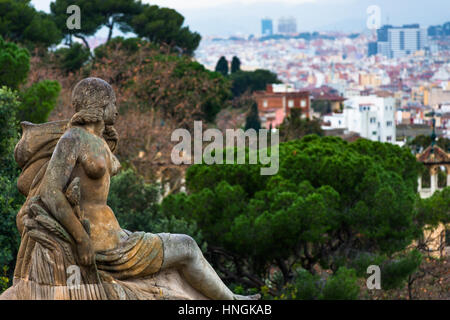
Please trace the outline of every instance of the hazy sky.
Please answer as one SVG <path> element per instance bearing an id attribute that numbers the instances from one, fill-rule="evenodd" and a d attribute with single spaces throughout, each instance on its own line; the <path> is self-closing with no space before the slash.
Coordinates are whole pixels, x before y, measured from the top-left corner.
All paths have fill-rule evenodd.
<path id="1" fill-rule="evenodd" d="M 441 24 L 450 20 L 450 0 L 310 0 L 151 0 L 144 0 L 144 2 L 175 9 L 185 16 L 186 25 L 203 35 L 211 35 L 226 36 L 238 34 L 257 34 L 261 32 L 261 18 L 266 17 L 272 18 L 276 28 L 276 21 L 283 16 L 292 16 L 296 18 L 298 31 L 361 31 L 365 29 L 367 17 L 366 10 L 370 5 L 379 5 L 381 12 L 381 22 L 396 25 L 411 23 L 419 23 L 423 26 Z M 31 0 L 35 7 L 39 10 L 49 11 L 49 5 L 52 0 Z"/>

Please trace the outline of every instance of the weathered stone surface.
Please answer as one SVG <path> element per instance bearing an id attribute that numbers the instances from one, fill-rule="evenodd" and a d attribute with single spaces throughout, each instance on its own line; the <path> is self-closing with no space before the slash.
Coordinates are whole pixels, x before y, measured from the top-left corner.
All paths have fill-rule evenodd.
<path id="1" fill-rule="evenodd" d="M 133 299 L 152 300 L 207 300 L 207 298 L 189 285 L 180 275 L 178 271 L 174 269 L 167 269 L 146 278 L 122 281 L 116 280 L 114 284 L 102 284 L 105 286 L 111 286 L 110 290 L 116 291 L 118 295 L 118 299 L 130 299 L 127 295 L 126 291 L 131 291 L 134 295 Z M 107 299 L 99 294 L 100 290 L 93 285 L 89 287 L 82 286 L 78 289 L 71 289 L 66 286 L 58 286 L 39 285 L 32 281 L 18 280 L 20 281 L 0 295 L 0 300 L 33 300 L 37 299 L 46 300 L 74 300 L 78 299 L 82 300 Z M 91 297 L 90 292 L 97 292 L 98 296 Z"/>

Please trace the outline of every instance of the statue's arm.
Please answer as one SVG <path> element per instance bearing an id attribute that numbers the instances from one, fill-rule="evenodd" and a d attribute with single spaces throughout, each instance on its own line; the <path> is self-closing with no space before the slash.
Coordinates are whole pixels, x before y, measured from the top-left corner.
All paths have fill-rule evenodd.
<path id="1" fill-rule="evenodd" d="M 93 256 L 89 237 L 81 223 L 75 214 L 72 207 L 69 202 L 64 193 L 64 189 L 68 183 L 80 153 L 80 140 L 78 136 L 69 132 L 68 136 L 65 134 L 59 141 L 54 151 L 41 184 L 40 193 L 41 199 L 53 215 L 69 233 L 75 241 L 78 247 L 81 263 L 88 265 L 93 263 Z"/>

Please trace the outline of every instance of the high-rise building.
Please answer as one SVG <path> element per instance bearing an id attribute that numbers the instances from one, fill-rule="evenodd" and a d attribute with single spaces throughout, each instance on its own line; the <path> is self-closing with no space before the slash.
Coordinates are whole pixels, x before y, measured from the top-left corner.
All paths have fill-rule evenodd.
<path id="1" fill-rule="evenodd" d="M 427 45 L 427 30 L 424 28 L 420 28 L 419 24 L 412 24 L 410 25 L 404 25 L 401 27 L 396 27 L 389 25 L 385 25 L 377 30 L 377 41 L 376 52 L 390 58 L 396 58 L 411 54 L 419 50 L 423 50 Z M 375 45 L 371 45 L 368 55 L 374 54 L 375 50 Z"/>
<path id="2" fill-rule="evenodd" d="M 369 42 L 368 45 L 368 55 L 369 57 L 373 55 L 376 55 L 378 53 L 377 46 L 377 42 Z"/>
<path id="3" fill-rule="evenodd" d="M 290 34 L 295 33 L 297 32 L 297 28 L 296 19 L 293 17 L 283 17 L 278 20 L 278 33 L 283 34 Z"/>
<path id="4" fill-rule="evenodd" d="M 272 35 L 273 33 L 273 24 L 272 19 L 268 18 L 265 18 L 261 20 L 262 30 L 262 34 L 263 36 Z"/>

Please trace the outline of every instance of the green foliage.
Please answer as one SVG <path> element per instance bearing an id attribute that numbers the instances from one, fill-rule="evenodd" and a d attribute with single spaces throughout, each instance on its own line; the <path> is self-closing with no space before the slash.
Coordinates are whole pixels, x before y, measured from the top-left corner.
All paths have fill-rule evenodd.
<path id="1" fill-rule="evenodd" d="M 184 17 L 175 10 L 167 8 L 161 8 L 155 5 L 151 5 L 143 4 L 139 13 L 135 15 L 129 20 L 129 24 L 135 34 L 157 44 L 165 43 L 173 47 L 179 47 L 185 54 L 192 55 L 199 44 L 202 36 L 195 32 L 191 32 L 187 26 L 183 26 L 184 22 Z"/>
<path id="2" fill-rule="evenodd" d="M 256 102 L 253 102 L 249 113 L 246 118 L 245 129 L 246 130 L 251 128 L 257 131 L 261 128 L 261 125 L 258 113 L 258 107 Z"/>
<path id="3" fill-rule="evenodd" d="M 241 62 L 239 58 L 235 56 L 232 58 L 231 67 L 231 73 L 236 73 L 234 72 L 240 71 Z"/>
<path id="4" fill-rule="evenodd" d="M 354 300 L 358 299 L 360 289 L 357 283 L 357 279 L 356 274 L 354 270 L 340 267 L 336 274 L 327 279 L 325 286 L 324 286 L 321 298 L 324 300 Z"/>
<path id="5" fill-rule="evenodd" d="M 417 270 L 420 265 L 422 261 L 422 255 L 416 250 L 414 250 L 409 253 L 396 259 L 389 261 L 381 266 L 381 285 L 382 289 L 387 290 L 397 288 L 399 288 L 404 285 L 406 279 Z"/>
<path id="6" fill-rule="evenodd" d="M 29 71 L 30 65 L 30 55 L 27 49 L 21 48 L 15 44 L 10 42 L 6 42 L 0 35 L 0 86 L 7 86 L 11 88 L 16 89 L 24 82 L 27 77 Z"/>
<path id="7" fill-rule="evenodd" d="M 350 143 L 335 137 L 319 137 L 314 135 L 279 144 L 280 167 L 278 174 L 271 176 L 260 176 L 260 165 L 192 165 L 187 172 L 187 186 L 190 194 L 172 195 L 163 200 L 163 212 L 170 212 L 197 222 L 210 246 L 221 247 L 255 275 L 264 279 L 267 265 L 274 262 L 283 270 L 284 282 L 288 281 L 290 272 L 285 260 L 295 261 L 308 271 L 317 263 L 337 269 L 341 266 L 348 266 L 359 253 L 366 253 L 389 256 L 403 249 L 420 236 L 422 228 L 417 224 L 415 207 L 416 199 L 417 175 L 421 167 L 410 152 L 395 145 L 369 141 L 363 139 Z"/>
<path id="8" fill-rule="evenodd" d="M 416 152 L 420 152 L 421 149 L 424 149 L 431 145 L 432 141 L 432 139 L 430 135 L 418 135 L 413 139 L 407 142 L 406 145 L 407 146 L 412 150 Z M 448 139 L 444 137 L 439 137 L 436 141 L 436 145 L 443 149 L 444 151 L 449 152 L 450 152 L 450 139 Z"/>
<path id="9" fill-rule="evenodd" d="M 7 276 L 7 270 L 8 270 L 7 266 L 3 266 L 2 270 L 4 274 L 0 275 L 0 294 L 6 290 L 9 286 L 9 279 Z"/>
<path id="10" fill-rule="evenodd" d="M 13 160 L 14 147 L 19 138 L 18 131 L 19 125 L 16 115 L 17 110 L 19 106 L 19 101 L 16 93 L 6 87 L 2 87 L 0 90 L 0 175 L 10 177 L 8 178 L 17 177 L 17 171 L 14 159 Z"/>
<path id="11" fill-rule="evenodd" d="M 311 134 L 315 134 L 319 136 L 323 136 L 323 132 L 321 128 L 321 122 L 317 119 L 311 120 L 308 118 L 301 118 L 301 109 L 293 108 L 290 112 L 289 116 L 284 119 L 283 123 L 279 126 L 280 137 L 280 141 L 285 142 L 290 140 L 299 139 L 307 135 Z"/>
<path id="12" fill-rule="evenodd" d="M 194 238 L 201 247 L 205 248 L 205 245 L 202 234 L 198 229 L 195 222 L 188 222 L 181 216 L 177 216 L 169 212 L 163 212 L 160 208 L 158 201 L 160 197 L 160 187 L 146 183 L 141 176 L 131 169 L 127 169 L 111 179 L 110 191 L 108 199 L 108 204 L 114 212 L 122 228 L 132 231 L 143 231 L 155 233 L 166 232 L 188 234 Z"/>
<path id="13" fill-rule="evenodd" d="M 105 22 L 106 18 L 101 11 L 99 0 L 56 0 L 50 4 L 51 13 L 52 17 L 61 33 L 67 38 L 69 38 L 68 42 L 72 45 L 71 37 L 74 36 L 83 40 L 84 44 L 89 47 L 85 37 L 94 35 L 102 26 Z M 80 7 L 81 11 L 81 29 L 68 29 L 66 23 L 68 18 L 67 9 L 71 5 L 76 5 Z"/>
<path id="14" fill-rule="evenodd" d="M 43 123 L 47 121 L 48 116 L 55 106 L 58 98 L 61 87 L 57 81 L 43 80 L 32 85 L 21 93 L 21 103 L 18 109 L 18 118 L 23 121 L 24 120 L 36 123 Z"/>
<path id="15" fill-rule="evenodd" d="M 228 62 L 224 56 L 222 56 L 218 61 L 215 68 L 215 71 L 220 73 L 224 76 L 227 76 L 229 72 Z"/>
<path id="16" fill-rule="evenodd" d="M 14 270 L 15 259 L 18 250 L 20 239 L 16 226 L 16 215 L 24 201 L 24 197 L 18 192 L 17 186 L 17 179 L 19 171 L 13 156 L 14 152 L 14 148 L 19 136 L 18 131 L 18 122 L 16 119 L 15 114 L 19 104 L 17 94 L 5 87 L 0 88 L 0 192 L 0 266 L 8 267 L 10 271 Z M 0 290 L 2 290 L 8 283 L 2 275 L 0 282 Z"/>
<path id="17" fill-rule="evenodd" d="M 330 275 L 327 279 L 321 279 L 319 275 L 314 275 L 305 269 L 299 268 L 296 272 L 294 281 L 286 286 L 278 298 L 284 300 L 284 299 L 291 300 L 354 300 L 358 299 L 360 291 L 355 270 L 344 267 L 340 267 L 334 275 Z"/>
<path id="18" fill-rule="evenodd" d="M 113 30 L 116 25 L 123 32 L 128 32 L 132 31 L 129 21 L 133 18 L 133 16 L 138 14 L 142 11 L 142 7 L 141 3 L 135 0 L 99 0 L 97 7 L 98 12 L 106 19 L 102 22 L 109 30 L 107 41 L 108 43 L 112 37 Z"/>
<path id="19" fill-rule="evenodd" d="M 435 191 L 435 192 L 431 197 L 423 199 L 417 196 L 417 217 L 416 219 L 419 225 L 423 227 L 435 228 L 441 223 L 445 224 L 450 223 L 450 187 L 447 187 L 442 190 Z"/>
<path id="20" fill-rule="evenodd" d="M 232 92 L 234 97 L 238 97 L 248 90 L 249 92 L 253 92 L 257 90 L 265 90 L 267 85 L 268 84 L 277 83 L 281 83 L 276 74 L 270 71 L 261 69 L 258 69 L 254 71 L 237 71 L 231 74 L 231 80 L 233 81 Z"/>
<path id="21" fill-rule="evenodd" d="M 314 300 L 319 298 L 321 293 L 322 282 L 319 275 L 314 275 L 305 269 L 299 268 L 296 272 L 295 279 L 292 284 L 287 285 L 286 289 L 283 291 L 285 292 L 283 298 L 290 300 Z"/>
<path id="22" fill-rule="evenodd" d="M 66 72 L 66 73 L 78 71 L 90 58 L 90 54 L 88 49 L 82 45 L 78 43 L 74 43 L 71 47 L 65 48 L 61 48 L 54 52 L 60 65 L 60 68 Z"/>
<path id="23" fill-rule="evenodd" d="M 62 39 L 62 35 L 56 26 L 52 18 L 47 14 L 43 12 L 37 12 L 31 4 L 29 0 L 0 0 L 0 35 L 9 40 L 16 41 L 31 47 L 38 46 L 42 46 L 46 48 L 52 45 L 59 43 Z"/>

